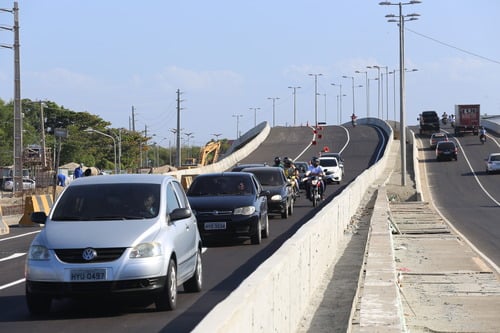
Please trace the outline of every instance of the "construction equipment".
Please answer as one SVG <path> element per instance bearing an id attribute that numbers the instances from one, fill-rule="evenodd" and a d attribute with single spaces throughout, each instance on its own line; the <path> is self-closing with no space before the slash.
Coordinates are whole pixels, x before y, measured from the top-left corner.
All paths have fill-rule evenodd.
<path id="1" fill-rule="evenodd" d="M 201 149 L 200 154 L 200 165 L 203 166 L 217 162 L 219 155 L 221 145 L 221 141 L 212 141 L 208 143 Z"/>

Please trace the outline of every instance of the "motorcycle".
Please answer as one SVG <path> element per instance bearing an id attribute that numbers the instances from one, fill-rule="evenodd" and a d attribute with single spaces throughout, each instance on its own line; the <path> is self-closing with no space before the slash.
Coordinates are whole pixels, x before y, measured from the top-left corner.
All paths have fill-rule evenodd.
<path id="1" fill-rule="evenodd" d="M 317 206 L 320 200 L 322 200 L 323 196 L 322 189 L 322 181 L 320 176 L 308 176 L 303 179 L 303 182 L 310 182 L 308 192 L 309 190 L 309 200 L 311 200 L 313 204 L 313 208 Z"/>
<path id="2" fill-rule="evenodd" d="M 486 141 L 486 135 L 484 134 L 480 134 L 480 137 L 479 138 L 481 143 L 484 144 Z"/>
<path id="3" fill-rule="evenodd" d="M 352 120 L 351 123 L 353 127 L 356 127 L 357 123 L 357 121 L 356 120 Z"/>
<path id="4" fill-rule="evenodd" d="M 445 125 L 447 124 L 448 120 L 449 119 L 445 116 L 443 116 L 442 120 L 442 124 Z"/>

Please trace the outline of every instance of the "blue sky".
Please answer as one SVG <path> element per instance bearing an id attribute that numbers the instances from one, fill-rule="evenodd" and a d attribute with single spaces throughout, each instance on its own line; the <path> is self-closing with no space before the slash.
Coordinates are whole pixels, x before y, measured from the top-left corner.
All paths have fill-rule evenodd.
<path id="1" fill-rule="evenodd" d="M 352 112 L 352 80 L 341 76 L 354 76 L 356 85 L 354 97 L 356 115 L 366 117 L 366 74 L 354 71 L 368 71 L 369 79 L 377 78 L 378 70 L 365 67 L 377 65 L 399 70 L 399 36 L 397 23 L 387 23 L 386 14 L 398 14 L 398 6 L 379 6 L 379 0 L 328 0 L 180 1 L 158 0 L 140 1 L 118 0 L 19 0 L 19 9 L 21 56 L 21 97 L 36 100 L 50 100 L 75 111 L 87 111 L 111 122 L 113 127 L 129 128 L 132 105 L 136 112 L 136 130 L 146 130 L 162 147 L 174 142 L 171 130 L 176 127 L 176 89 L 182 92 L 181 128 L 187 133 L 192 133 L 191 144 L 204 145 L 216 133 L 231 139 L 253 127 L 255 122 L 267 121 L 278 126 L 315 123 L 315 78 L 307 74 L 322 73 L 318 78 L 317 120 L 336 125 L 340 117 L 345 123 Z M 480 103 L 483 113 L 500 115 L 500 46 L 498 42 L 500 2 L 496 0 L 425 0 L 420 4 L 403 6 L 403 14 L 419 13 L 419 20 L 405 23 L 405 68 L 419 70 L 406 74 L 406 118 L 408 124 L 416 124 L 418 113 L 423 110 L 452 113 L 455 104 Z M 13 52 L 0 47 L 0 98 L 9 102 L 13 97 Z M 387 99 L 385 80 L 382 84 L 383 118 L 394 118 L 394 77 L 389 75 Z M 378 82 L 370 80 L 370 116 L 378 115 Z M 0 29 L 0 44 L 12 44 L 13 33 Z M 12 26 L 13 19 L 10 13 L 0 12 L 0 26 Z M 338 96 L 341 88 L 330 83 L 342 84 L 342 116 L 338 114 Z M 0 0 L 0 8 L 13 8 L 13 1 Z M 295 115 L 292 91 L 288 86 L 297 86 Z M 399 120 L 399 102 L 396 98 L 396 116 Z M 273 102 L 268 97 L 277 97 L 273 117 Z"/>

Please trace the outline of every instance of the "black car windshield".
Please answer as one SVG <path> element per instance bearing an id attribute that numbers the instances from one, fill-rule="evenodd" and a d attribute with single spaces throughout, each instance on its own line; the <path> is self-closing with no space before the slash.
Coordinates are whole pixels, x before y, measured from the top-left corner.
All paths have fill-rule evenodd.
<path id="1" fill-rule="evenodd" d="M 263 187 L 264 186 L 282 186 L 284 183 L 284 178 L 280 176 L 280 175 L 277 171 L 282 172 L 280 168 L 276 170 L 254 171 L 252 171 Z"/>
<path id="2" fill-rule="evenodd" d="M 323 159 L 320 159 L 320 165 L 324 167 L 334 167 L 338 165 L 337 162 L 337 160 L 333 158 L 329 159 L 325 159 L 327 158 Z"/>
<path id="3" fill-rule="evenodd" d="M 199 177 L 195 178 L 187 193 L 188 196 L 208 196 L 231 195 L 245 195 L 254 194 L 254 190 L 251 184 L 250 176 L 246 177 L 236 177 L 220 175 L 221 176 Z"/>
<path id="4" fill-rule="evenodd" d="M 68 187 L 55 207 L 52 216 L 52 221 L 84 221 L 107 220 L 142 219 L 156 217 L 158 214 L 161 185 L 157 184 L 133 183 L 122 183 L 120 184 L 98 184 L 75 186 Z"/>
<path id="5" fill-rule="evenodd" d="M 440 142 L 438 146 L 440 150 L 441 149 L 453 149 L 455 148 L 455 144 L 452 142 L 446 142 L 442 141 L 444 142 Z"/>

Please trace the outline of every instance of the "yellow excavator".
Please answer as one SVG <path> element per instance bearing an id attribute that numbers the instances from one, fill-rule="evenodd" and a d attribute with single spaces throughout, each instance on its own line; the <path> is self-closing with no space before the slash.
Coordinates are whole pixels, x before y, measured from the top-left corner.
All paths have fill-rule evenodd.
<path id="1" fill-rule="evenodd" d="M 201 149 L 200 154 L 200 165 L 203 166 L 217 162 L 218 159 L 221 146 L 221 142 L 219 141 L 211 141 Z"/>

